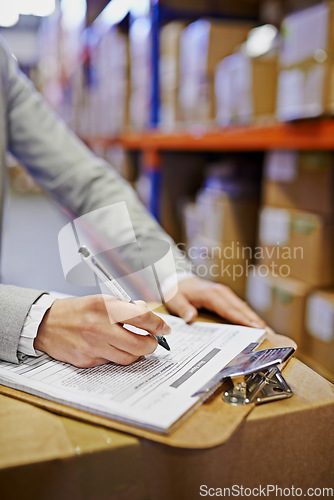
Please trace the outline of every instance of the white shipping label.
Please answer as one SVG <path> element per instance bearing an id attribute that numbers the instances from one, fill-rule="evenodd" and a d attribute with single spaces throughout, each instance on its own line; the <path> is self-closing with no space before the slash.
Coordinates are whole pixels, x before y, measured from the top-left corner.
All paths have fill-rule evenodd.
<path id="1" fill-rule="evenodd" d="M 260 222 L 259 235 L 261 243 L 267 245 L 282 245 L 288 242 L 290 238 L 290 215 L 288 211 L 283 209 L 268 208 L 264 208 L 261 213 L 260 218 Z"/>
<path id="2" fill-rule="evenodd" d="M 285 70 L 280 72 L 278 78 L 277 111 L 276 109 L 277 118 L 282 121 L 295 119 L 303 116 L 303 106 L 304 84 L 304 73 L 298 69 L 291 70 Z"/>
<path id="3" fill-rule="evenodd" d="M 313 56 L 316 50 L 326 50 L 328 41 L 328 30 L 329 8 L 325 3 L 297 12 L 287 17 L 284 22 L 282 28 L 283 34 L 283 43 L 280 56 L 280 62 L 287 66 L 294 65 L 304 60 Z"/>
<path id="4" fill-rule="evenodd" d="M 307 309 L 307 327 L 310 334 L 315 337 L 325 342 L 330 342 L 334 340 L 334 306 L 324 298 L 318 295 L 314 295 L 309 298 Z"/>
<path id="5" fill-rule="evenodd" d="M 270 180 L 287 183 L 292 182 L 297 178 L 298 168 L 298 152 L 294 151 L 273 151 L 267 154 L 265 169 L 265 177 Z"/>
<path id="6" fill-rule="evenodd" d="M 268 277 L 258 275 L 250 274 L 248 279 L 247 286 L 247 301 L 256 311 L 261 312 L 268 310 L 271 307 L 272 301 L 271 283 Z"/>
<path id="7" fill-rule="evenodd" d="M 323 111 L 324 89 L 325 69 L 325 65 L 317 64 L 310 69 L 308 73 L 305 81 L 304 94 L 304 116 L 316 116 L 320 115 Z"/>

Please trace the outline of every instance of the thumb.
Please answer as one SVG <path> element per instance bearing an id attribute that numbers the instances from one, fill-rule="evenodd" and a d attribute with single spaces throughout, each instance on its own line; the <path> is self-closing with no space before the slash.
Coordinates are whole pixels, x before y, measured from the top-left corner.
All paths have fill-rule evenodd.
<path id="1" fill-rule="evenodd" d="M 188 300 L 182 293 L 177 293 L 174 297 L 167 302 L 167 307 L 170 312 L 181 317 L 185 322 L 189 323 L 195 320 L 198 315 L 198 311 Z"/>

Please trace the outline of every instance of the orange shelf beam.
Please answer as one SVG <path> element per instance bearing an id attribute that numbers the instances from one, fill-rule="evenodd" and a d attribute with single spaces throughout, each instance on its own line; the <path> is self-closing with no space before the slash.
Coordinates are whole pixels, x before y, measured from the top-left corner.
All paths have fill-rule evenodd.
<path id="1" fill-rule="evenodd" d="M 240 126 L 206 132 L 199 129 L 183 132 L 165 133 L 161 131 L 129 132 L 116 137 L 92 137 L 84 139 L 88 145 L 107 148 L 117 144 L 129 150 L 176 151 L 258 151 L 273 149 L 322 150 L 334 150 L 334 119 L 323 119 L 321 120 L 311 120 L 264 126 Z"/>

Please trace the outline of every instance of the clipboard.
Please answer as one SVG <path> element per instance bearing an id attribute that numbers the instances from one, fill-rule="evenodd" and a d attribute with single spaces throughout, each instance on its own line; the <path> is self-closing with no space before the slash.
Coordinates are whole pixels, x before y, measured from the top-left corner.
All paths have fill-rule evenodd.
<path id="1" fill-rule="evenodd" d="M 170 435 L 163 435 L 103 417 L 47 400 L 13 389 L 0 385 L 0 393 L 34 405 L 51 412 L 93 424 L 102 426 L 123 432 L 152 441 L 174 447 L 188 449 L 201 449 L 214 447 L 227 441 L 257 404 L 253 402 L 242 405 L 234 405 L 226 403 L 222 398 L 227 388 L 226 381 L 212 394 L 208 394 L 206 401 L 189 416 L 185 415 L 183 423 Z M 271 341 L 267 339 L 260 345 L 265 349 L 281 346 L 285 347 L 287 343 L 295 345 L 290 339 L 268 332 L 267 336 Z M 290 356 L 288 360 L 284 362 L 284 367 L 294 359 Z"/>

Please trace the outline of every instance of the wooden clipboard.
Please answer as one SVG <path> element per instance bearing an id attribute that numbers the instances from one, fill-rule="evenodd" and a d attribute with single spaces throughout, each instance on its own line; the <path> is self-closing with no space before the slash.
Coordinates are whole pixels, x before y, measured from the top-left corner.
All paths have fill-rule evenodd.
<path id="1" fill-rule="evenodd" d="M 0 385 L 0 393 L 34 405 L 54 413 L 116 430 L 171 446 L 181 448 L 197 449 L 214 447 L 228 440 L 247 416 L 254 408 L 254 404 L 239 406 L 233 406 L 224 402 L 221 397 L 224 387 L 219 389 L 187 418 L 175 431 L 168 435 L 164 435 L 149 431 L 113 420 L 76 409 L 16 390 Z M 289 345 L 295 347 L 293 340 L 267 331 L 267 337 L 261 345 L 261 349 L 265 348 L 285 346 Z"/>

